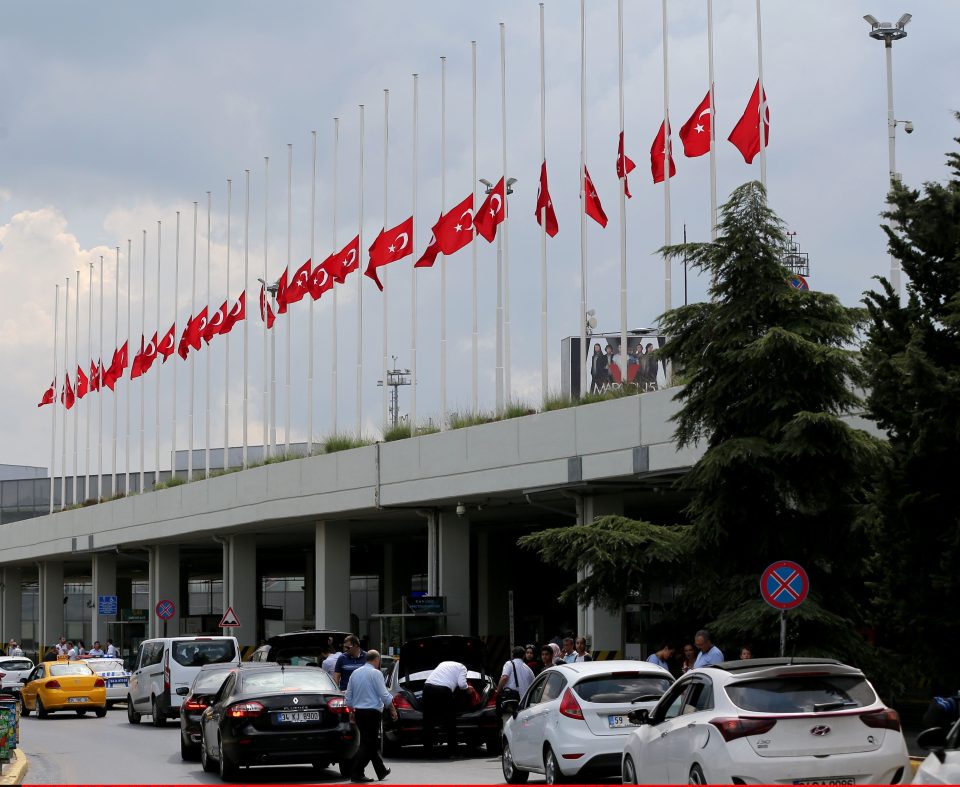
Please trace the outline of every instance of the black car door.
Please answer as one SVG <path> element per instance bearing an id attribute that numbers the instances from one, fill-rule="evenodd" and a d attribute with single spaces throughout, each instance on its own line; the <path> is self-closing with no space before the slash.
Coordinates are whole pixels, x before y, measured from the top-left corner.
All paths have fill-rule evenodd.
<path id="1" fill-rule="evenodd" d="M 204 712 L 201 718 L 203 744 L 207 747 L 208 755 L 214 755 L 218 752 L 217 745 L 220 724 L 224 714 L 224 710 L 229 701 L 236 682 L 236 672 L 230 674 L 215 696 L 209 707 Z"/>

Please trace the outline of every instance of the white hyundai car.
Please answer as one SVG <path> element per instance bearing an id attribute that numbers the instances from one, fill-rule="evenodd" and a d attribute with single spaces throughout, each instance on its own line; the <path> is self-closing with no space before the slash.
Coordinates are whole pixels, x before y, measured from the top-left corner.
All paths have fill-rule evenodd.
<path id="1" fill-rule="evenodd" d="M 931 752 L 920 765 L 913 780 L 913 784 L 960 784 L 960 721 L 956 721 L 950 728 L 940 727 L 924 730 L 917 739 L 917 745 Z"/>
<path id="2" fill-rule="evenodd" d="M 666 670 L 650 663 L 628 660 L 610 660 L 560 665 L 546 670 L 537 677 L 518 704 L 515 716 L 508 718 L 504 726 L 502 746 L 502 767 L 505 780 L 512 785 L 526 782 L 531 772 L 543 773 L 548 784 L 556 784 L 575 777 L 578 782 L 619 775 L 623 747 L 627 734 L 635 727 L 627 715 L 640 708 L 651 708 L 675 680 Z"/>
<path id="3" fill-rule="evenodd" d="M 732 661 L 688 672 L 667 692 L 650 714 L 635 713 L 636 720 L 643 722 L 630 737 L 623 752 L 622 775 L 624 783 L 761 784 L 895 784 L 909 778 L 909 758 L 897 713 L 884 705 L 860 670 L 828 659 L 797 658 Z"/>

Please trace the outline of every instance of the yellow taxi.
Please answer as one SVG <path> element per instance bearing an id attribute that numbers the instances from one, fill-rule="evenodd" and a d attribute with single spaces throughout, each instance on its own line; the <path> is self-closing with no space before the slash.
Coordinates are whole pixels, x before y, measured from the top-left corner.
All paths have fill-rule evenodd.
<path id="1" fill-rule="evenodd" d="M 106 715 L 106 687 L 104 679 L 96 674 L 89 666 L 81 662 L 60 660 L 38 664 L 27 678 L 22 678 L 21 702 L 22 715 L 27 716 L 35 710 L 39 718 L 44 718 L 53 711 L 71 710 L 82 716 L 92 710 L 98 718 Z"/>

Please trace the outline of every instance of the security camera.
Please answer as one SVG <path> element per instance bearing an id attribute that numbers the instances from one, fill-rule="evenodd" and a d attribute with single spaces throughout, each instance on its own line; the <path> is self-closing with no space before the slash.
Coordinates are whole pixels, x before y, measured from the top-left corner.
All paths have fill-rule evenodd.
<path id="1" fill-rule="evenodd" d="M 914 126 L 912 121 L 906 121 L 904 125 L 904 129 L 907 134 L 912 134 L 914 130 Z"/>
<path id="2" fill-rule="evenodd" d="M 465 505 L 459 502 L 456 507 L 456 514 L 461 517 L 465 515 L 467 510 Z"/>

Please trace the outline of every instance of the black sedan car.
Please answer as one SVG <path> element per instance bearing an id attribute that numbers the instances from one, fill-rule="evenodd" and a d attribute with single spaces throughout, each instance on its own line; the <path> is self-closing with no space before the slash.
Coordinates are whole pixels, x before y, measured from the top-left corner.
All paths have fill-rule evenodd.
<path id="1" fill-rule="evenodd" d="M 217 770 L 224 781 L 236 780 L 241 766 L 310 763 L 317 769 L 324 769 L 334 762 L 338 763 L 342 775 L 349 775 L 350 761 L 358 748 L 358 731 L 350 716 L 343 694 L 325 672 L 315 667 L 297 667 L 272 664 L 253 664 L 230 673 L 201 718 L 201 761 L 205 771 Z"/>
<path id="2" fill-rule="evenodd" d="M 205 665 L 201 668 L 189 689 L 184 688 L 178 689 L 178 693 L 184 693 L 185 698 L 180 707 L 180 745 L 182 760 L 195 760 L 200 757 L 201 725 L 202 714 L 213 701 L 217 693 L 230 673 L 238 668 L 237 664 L 221 663 Z M 249 668 L 254 665 L 247 663 L 239 665 L 240 668 Z"/>
<path id="3" fill-rule="evenodd" d="M 394 754 L 400 746 L 424 743 L 421 702 L 424 683 L 434 668 L 442 661 L 457 661 L 467 667 L 467 682 L 476 692 L 476 699 L 465 692 L 457 692 L 457 725 L 458 741 L 473 745 L 485 744 L 489 753 L 498 753 L 500 744 L 499 724 L 496 712 L 495 679 L 486 674 L 484 667 L 484 645 L 478 638 L 458 635 L 440 635 L 411 640 L 403 645 L 387 682 L 387 688 L 394 697 L 394 705 L 398 712 L 398 720 L 394 723 L 385 712 L 382 743 L 385 754 Z"/>

